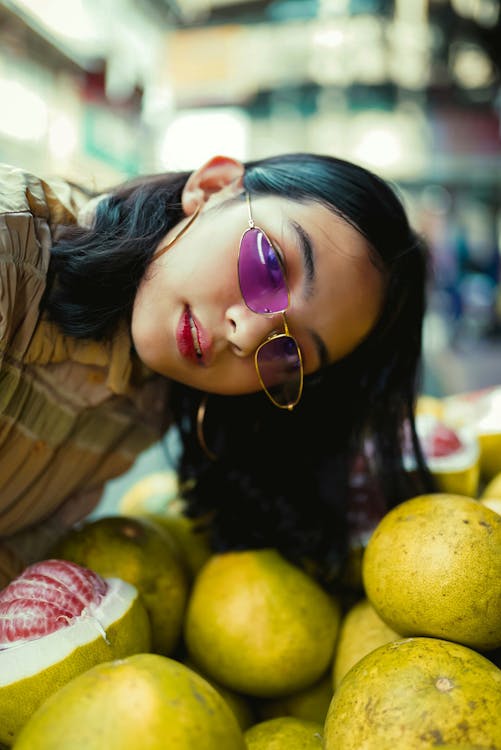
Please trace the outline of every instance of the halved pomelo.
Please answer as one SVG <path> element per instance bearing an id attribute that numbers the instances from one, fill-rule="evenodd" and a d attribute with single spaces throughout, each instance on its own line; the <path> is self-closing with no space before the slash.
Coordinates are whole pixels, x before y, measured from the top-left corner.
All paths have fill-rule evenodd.
<path id="1" fill-rule="evenodd" d="M 174 538 L 145 516 L 110 515 L 92 519 L 87 519 L 70 529 L 51 550 L 51 556 L 68 560 L 96 571 L 103 577 L 115 577 L 127 581 L 137 588 L 150 619 L 152 635 L 152 651 L 166 655 L 173 653 L 178 645 L 181 637 L 184 614 L 190 587 L 188 574 L 181 561 Z"/>
<path id="2" fill-rule="evenodd" d="M 101 662 L 148 650 L 151 644 L 150 622 L 135 587 L 119 579 L 104 579 L 92 571 L 70 562 L 59 560 L 46 560 L 32 565 L 0 592 L 0 742 L 10 745 L 21 728 L 44 700 L 76 675 Z"/>
<path id="3" fill-rule="evenodd" d="M 474 431 L 466 425 L 462 426 L 454 426 L 441 419 L 429 413 L 417 413 L 416 418 L 416 429 L 428 466 L 436 481 L 440 492 L 465 495 L 469 497 L 475 497 L 478 490 L 480 474 L 480 449 L 478 439 Z M 404 463 L 408 471 L 412 471 L 416 468 L 414 460 L 409 451 Z"/>
<path id="4" fill-rule="evenodd" d="M 453 426 L 467 426 L 474 431 L 479 441 L 480 453 L 480 472 L 483 480 L 488 482 L 501 471 L 501 387 L 497 386 L 477 391 L 452 395 L 443 399 L 444 411 L 444 418 Z"/>

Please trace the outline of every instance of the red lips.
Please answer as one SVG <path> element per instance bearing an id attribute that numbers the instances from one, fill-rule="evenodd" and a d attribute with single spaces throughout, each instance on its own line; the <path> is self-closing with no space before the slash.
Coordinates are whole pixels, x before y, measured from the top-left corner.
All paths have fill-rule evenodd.
<path id="1" fill-rule="evenodd" d="M 210 342 L 206 333 L 192 314 L 189 306 L 186 306 L 180 318 L 176 332 L 176 340 L 179 351 L 184 358 L 201 365 L 207 364 L 207 358 L 210 346 Z"/>

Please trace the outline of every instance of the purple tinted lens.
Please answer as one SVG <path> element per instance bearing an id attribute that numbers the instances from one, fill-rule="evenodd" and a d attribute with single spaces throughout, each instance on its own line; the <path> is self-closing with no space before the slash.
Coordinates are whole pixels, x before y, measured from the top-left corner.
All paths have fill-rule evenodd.
<path id="1" fill-rule="evenodd" d="M 238 264 L 238 273 L 241 292 L 246 305 L 253 311 L 260 314 L 282 312 L 288 308 L 288 290 L 282 267 L 278 256 L 265 234 L 258 228 L 253 228 L 246 231 L 241 240 Z"/>
<path id="2" fill-rule="evenodd" d="M 287 335 L 281 335 L 266 342 L 259 348 L 256 354 L 256 363 L 263 385 L 273 400 L 284 406 L 296 403 L 301 391 L 302 383 L 302 372 L 300 354 L 295 340 Z"/>

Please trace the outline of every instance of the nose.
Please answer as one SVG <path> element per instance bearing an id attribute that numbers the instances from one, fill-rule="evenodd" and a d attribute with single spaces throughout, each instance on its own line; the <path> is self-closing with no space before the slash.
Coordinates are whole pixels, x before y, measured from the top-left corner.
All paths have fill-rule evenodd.
<path id="1" fill-rule="evenodd" d="M 271 315 L 264 315 L 253 312 L 243 303 L 234 305 L 227 309 L 226 313 L 227 339 L 238 356 L 245 357 L 252 355 L 263 341 L 274 332 L 283 330 L 282 315 L 278 313 Z"/>

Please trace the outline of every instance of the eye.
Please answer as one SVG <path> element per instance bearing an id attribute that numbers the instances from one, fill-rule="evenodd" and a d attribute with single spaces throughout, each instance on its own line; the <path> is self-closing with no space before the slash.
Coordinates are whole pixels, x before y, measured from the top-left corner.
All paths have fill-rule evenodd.
<path id="1" fill-rule="evenodd" d="M 265 263 L 267 272 L 271 283 L 276 287 L 283 284 L 286 276 L 282 258 L 279 255 L 275 248 L 268 244 L 265 256 Z"/>
<path id="2" fill-rule="evenodd" d="M 266 266 L 267 271 L 271 279 L 275 278 L 283 283 L 286 276 L 285 260 L 281 251 L 270 239 L 263 230 L 259 229 L 258 243 L 258 250 L 260 255 Z"/>

